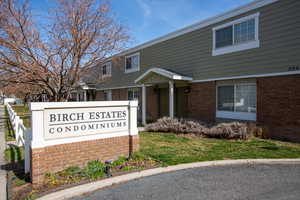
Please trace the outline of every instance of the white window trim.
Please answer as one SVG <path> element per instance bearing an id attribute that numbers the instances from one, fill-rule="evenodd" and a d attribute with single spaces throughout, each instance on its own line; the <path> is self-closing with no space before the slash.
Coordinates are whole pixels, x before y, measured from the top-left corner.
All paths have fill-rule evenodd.
<path id="1" fill-rule="evenodd" d="M 129 88 L 127 91 L 127 100 L 129 100 L 128 93 L 130 91 L 134 92 L 138 92 L 139 94 L 139 88 Z M 140 93 L 138 96 L 140 97 Z M 138 100 L 137 98 L 136 100 Z"/>
<path id="2" fill-rule="evenodd" d="M 245 17 L 243 17 L 241 18 L 218 26 L 213 28 L 213 42 L 212 55 L 214 56 L 221 55 L 234 52 L 241 51 L 249 49 L 256 48 L 260 47 L 259 34 L 259 17 L 260 13 L 259 12 Z M 218 48 L 215 47 L 216 43 L 216 36 L 215 32 L 220 29 L 233 25 L 241 23 L 248 20 L 255 18 L 255 40 L 244 43 L 238 44 L 234 44 L 231 46 L 229 46 Z M 233 31 L 233 38 L 234 36 L 234 29 Z M 234 37 L 233 40 L 234 42 Z"/>
<path id="3" fill-rule="evenodd" d="M 103 64 L 101 66 L 102 77 L 111 77 L 112 75 L 112 61 L 108 61 Z M 107 63 L 110 63 L 110 67 L 109 71 L 110 69 L 109 73 L 108 73 L 104 75 L 103 72 L 103 66 L 106 65 L 107 67 Z M 108 70 L 108 69 L 109 68 L 105 69 Z"/>
<path id="4" fill-rule="evenodd" d="M 216 118 L 231 119 L 243 120 L 252 121 L 256 121 L 256 113 L 237 112 L 221 111 L 217 111 L 216 114 Z"/>
<path id="5" fill-rule="evenodd" d="M 216 118 L 230 119 L 245 120 L 252 121 L 256 121 L 257 117 L 257 110 L 255 113 L 249 112 L 241 112 L 223 111 L 219 111 L 218 108 L 218 87 L 222 86 L 231 85 L 247 85 L 251 84 L 256 86 L 256 83 L 252 81 L 250 82 L 243 82 L 225 83 L 221 83 L 217 84 L 216 89 Z"/>
<path id="6" fill-rule="evenodd" d="M 139 52 L 126 56 L 125 57 L 125 67 L 124 65 L 125 73 L 127 73 L 136 72 L 140 70 L 140 53 Z M 136 68 L 130 69 L 126 69 L 126 59 L 129 57 L 133 57 L 134 56 L 138 56 L 138 67 Z"/>

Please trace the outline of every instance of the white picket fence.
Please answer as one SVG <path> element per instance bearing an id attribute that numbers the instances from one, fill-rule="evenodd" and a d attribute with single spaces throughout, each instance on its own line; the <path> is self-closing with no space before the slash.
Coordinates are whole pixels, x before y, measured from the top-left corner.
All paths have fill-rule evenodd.
<path id="1" fill-rule="evenodd" d="M 17 144 L 19 147 L 24 146 L 24 151 L 25 169 L 25 173 L 28 173 L 30 170 L 30 145 L 31 137 L 32 133 L 30 129 L 28 129 L 24 126 L 23 121 L 12 108 L 10 104 L 6 103 L 8 104 L 5 104 L 8 112 L 9 119 L 11 123 L 12 128 L 15 134 Z"/>

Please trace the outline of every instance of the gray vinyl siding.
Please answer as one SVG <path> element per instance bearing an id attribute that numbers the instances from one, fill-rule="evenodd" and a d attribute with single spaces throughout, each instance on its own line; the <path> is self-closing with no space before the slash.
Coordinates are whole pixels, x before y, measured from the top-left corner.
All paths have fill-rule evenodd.
<path id="1" fill-rule="evenodd" d="M 134 81 L 142 74 L 149 69 L 155 67 L 163 68 L 183 75 L 192 77 L 195 80 L 213 79 L 226 77 L 251 75 L 283 72 L 287 72 L 290 66 L 300 66 L 300 0 L 283 0 L 274 3 L 213 25 L 208 26 L 156 44 L 137 51 L 140 52 L 140 72 L 124 73 L 124 57 L 117 58 L 113 63 L 112 72 L 112 79 L 107 80 L 106 82 L 98 86 L 98 88 L 109 88 L 129 86 L 135 85 Z M 259 33 L 260 47 L 258 48 L 241 51 L 217 56 L 212 56 L 212 28 L 225 23 L 260 11 L 259 22 Z"/>

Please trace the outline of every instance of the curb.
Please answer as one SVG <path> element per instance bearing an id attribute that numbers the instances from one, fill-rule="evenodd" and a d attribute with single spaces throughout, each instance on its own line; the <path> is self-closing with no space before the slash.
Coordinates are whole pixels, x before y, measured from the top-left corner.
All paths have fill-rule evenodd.
<path id="1" fill-rule="evenodd" d="M 111 186 L 117 184 L 137 179 L 149 176 L 180 170 L 196 168 L 203 167 L 215 166 L 236 165 L 242 165 L 249 164 L 247 165 L 256 164 L 300 164 L 300 159 L 242 159 L 240 160 L 228 160 L 214 161 L 198 162 L 185 164 L 181 164 L 173 166 L 163 167 L 146 170 L 123 175 L 98 181 L 77 186 L 56 192 L 46 195 L 37 199 L 38 200 L 54 200 L 52 199 L 61 200 L 66 199 L 82 195 L 86 193 L 92 192 L 96 190 Z"/>

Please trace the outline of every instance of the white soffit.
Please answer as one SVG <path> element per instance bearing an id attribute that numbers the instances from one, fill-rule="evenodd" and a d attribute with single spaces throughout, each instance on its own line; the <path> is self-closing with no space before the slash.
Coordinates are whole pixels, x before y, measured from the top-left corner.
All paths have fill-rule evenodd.
<path id="1" fill-rule="evenodd" d="M 160 68 L 152 68 L 150 69 L 136 79 L 135 82 L 136 83 L 140 82 L 142 80 L 150 74 L 153 73 L 155 73 L 170 79 L 173 80 L 177 80 L 192 81 L 193 79 L 193 78 L 185 76 L 180 75 L 170 71 Z"/>

